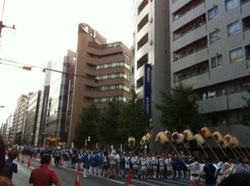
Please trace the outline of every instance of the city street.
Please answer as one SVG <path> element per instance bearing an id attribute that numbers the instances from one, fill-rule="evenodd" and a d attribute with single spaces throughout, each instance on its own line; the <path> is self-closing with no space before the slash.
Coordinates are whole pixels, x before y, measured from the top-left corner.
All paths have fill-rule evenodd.
<path id="1" fill-rule="evenodd" d="M 28 156 L 24 156 L 20 155 L 19 160 L 14 162 L 18 164 L 18 173 L 13 175 L 13 182 L 15 186 L 26 186 L 30 185 L 28 182 L 29 176 L 32 169 L 39 166 L 40 164 L 39 159 L 33 160 L 35 159 L 30 159 L 30 166 L 29 164 L 29 160 Z M 87 178 L 83 178 L 82 173 L 81 173 L 79 177 L 80 179 L 80 185 L 82 186 L 86 185 L 87 186 L 114 186 L 125 185 L 127 178 L 102 178 L 94 176 L 88 176 Z M 175 179 L 170 180 L 164 179 L 144 179 L 132 178 L 132 186 L 182 186 L 186 186 L 190 185 L 189 181 L 180 179 L 181 180 Z M 52 165 L 50 165 L 50 169 L 53 169 L 57 174 L 60 180 L 61 180 L 62 186 L 74 186 L 76 175 L 76 171 L 70 168 L 59 168 L 55 167 Z"/>

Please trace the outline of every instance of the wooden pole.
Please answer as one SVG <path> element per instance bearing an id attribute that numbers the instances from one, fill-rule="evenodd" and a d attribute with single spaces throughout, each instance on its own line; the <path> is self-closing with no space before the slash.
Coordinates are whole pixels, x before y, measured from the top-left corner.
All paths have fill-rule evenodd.
<path id="1" fill-rule="evenodd" d="M 205 150 L 202 146 L 202 144 L 201 144 L 197 141 L 202 150 L 208 159 L 208 156 Z M 189 130 L 193 133 L 189 126 L 187 126 Z M 203 138 L 202 134 L 201 137 Z"/>
<path id="2" fill-rule="evenodd" d="M 169 139 L 169 142 L 177 154 L 180 158 L 185 165 L 185 162 L 175 147 L 171 141 L 171 139 Z"/>
<path id="3" fill-rule="evenodd" d="M 213 154 L 216 158 L 218 162 L 220 161 L 218 157 L 212 149 L 211 147 L 205 139 L 206 144 L 209 148 Z M 199 134 L 201 133 L 197 130 L 197 131 Z"/>
<path id="4" fill-rule="evenodd" d="M 231 147 L 230 144 L 228 146 L 234 155 L 238 162 L 239 162 L 239 160 L 237 156 Z"/>
<path id="5" fill-rule="evenodd" d="M 185 148 L 188 152 L 191 157 L 192 155 L 188 148 L 184 142 L 185 141 L 182 142 Z"/>
<path id="6" fill-rule="evenodd" d="M 238 138 L 238 140 L 240 144 L 246 152 L 250 158 L 250 154 L 247 150 L 239 140 Z"/>
<path id="7" fill-rule="evenodd" d="M 212 137 L 216 143 L 217 145 L 220 149 L 224 155 L 225 157 L 226 155 L 226 154 L 222 148 L 214 138 Z"/>

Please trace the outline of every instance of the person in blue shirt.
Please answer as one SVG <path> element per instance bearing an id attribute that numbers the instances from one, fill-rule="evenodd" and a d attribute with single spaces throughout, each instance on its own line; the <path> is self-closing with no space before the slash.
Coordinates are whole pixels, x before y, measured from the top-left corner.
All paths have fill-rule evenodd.
<path id="1" fill-rule="evenodd" d="M 96 175 L 97 171 L 96 173 L 96 168 L 98 164 L 96 157 L 97 152 L 96 151 L 92 151 L 92 153 L 91 153 L 89 158 L 90 166 L 89 173 L 93 175 Z"/>
<path id="2" fill-rule="evenodd" d="M 101 176 L 102 162 L 102 155 L 101 151 L 98 151 L 95 155 L 96 163 L 97 161 L 96 174 L 97 176 Z"/>
<path id="3" fill-rule="evenodd" d="M 64 150 L 62 155 L 63 159 L 63 167 L 66 167 L 64 168 L 68 167 L 68 161 L 70 160 L 70 156 L 68 150 Z"/>
<path id="4" fill-rule="evenodd" d="M 121 152 L 120 159 L 120 166 L 119 164 L 120 170 L 120 175 L 121 177 L 125 177 L 125 153 L 123 152 Z"/>
<path id="5" fill-rule="evenodd" d="M 212 159 L 211 158 L 207 158 L 206 162 L 203 168 L 203 170 L 205 173 L 205 180 L 206 186 L 211 185 L 215 185 L 216 181 L 215 175 L 216 169 L 212 162 Z"/>
<path id="6" fill-rule="evenodd" d="M 83 177 L 86 178 L 89 172 L 90 166 L 90 156 L 89 151 L 85 151 L 87 152 L 84 152 L 82 157 L 83 169 Z"/>

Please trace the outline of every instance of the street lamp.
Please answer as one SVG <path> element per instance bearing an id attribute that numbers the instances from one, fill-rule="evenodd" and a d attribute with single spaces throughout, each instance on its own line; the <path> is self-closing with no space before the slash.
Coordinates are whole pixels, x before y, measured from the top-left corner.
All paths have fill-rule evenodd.
<path id="1" fill-rule="evenodd" d="M 86 140 L 85 138 L 85 150 L 87 150 L 88 141 L 89 143 L 90 141 L 90 136 L 88 136 Z"/>
<path id="2" fill-rule="evenodd" d="M 33 135 L 35 134 L 31 133 L 30 136 L 31 134 L 31 141 L 30 142 L 32 146 L 33 144 Z"/>

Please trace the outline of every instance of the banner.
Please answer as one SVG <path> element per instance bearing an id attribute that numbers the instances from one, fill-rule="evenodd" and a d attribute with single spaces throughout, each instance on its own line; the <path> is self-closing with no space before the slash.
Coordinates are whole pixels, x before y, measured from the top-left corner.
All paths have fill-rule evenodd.
<path id="1" fill-rule="evenodd" d="M 144 77 L 143 81 L 144 85 L 143 96 L 144 108 L 146 112 L 146 113 L 150 118 L 151 116 L 151 71 L 152 69 L 151 64 L 146 63 L 145 65 L 144 63 Z"/>

